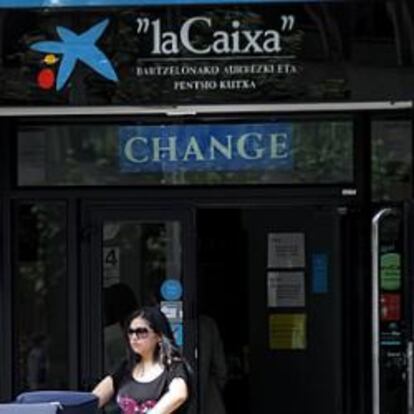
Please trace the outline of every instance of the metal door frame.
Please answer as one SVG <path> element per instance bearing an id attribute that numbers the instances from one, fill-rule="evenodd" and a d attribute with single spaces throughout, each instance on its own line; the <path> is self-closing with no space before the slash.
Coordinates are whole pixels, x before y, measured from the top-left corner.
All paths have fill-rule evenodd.
<path id="1" fill-rule="evenodd" d="M 196 348 L 197 338 L 197 324 L 196 317 L 197 299 L 196 295 L 197 283 L 195 260 L 195 210 L 190 205 L 172 206 L 165 203 L 147 205 L 136 202 L 107 201 L 106 202 L 86 201 L 82 203 L 81 212 L 81 230 L 80 237 L 81 255 L 82 313 L 81 328 L 81 358 L 84 376 L 82 380 L 84 388 L 90 389 L 93 384 L 97 382 L 96 374 L 102 371 L 101 363 L 102 359 L 101 338 L 92 333 L 100 332 L 102 325 L 101 313 L 94 310 L 102 308 L 102 295 L 96 293 L 102 291 L 102 264 L 101 260 L 102 242 L 102 225 L 104 221 L 109 219 L 143 221 L 161 221 L 172 220 L 179 221 L 182 226 L 182 257 L 184 293 L 183 297 L 185 321 L 187 325 L 187 335 L 184 351 L 187 358 L 194 367 L 195 355 L 189 351 Z"/>

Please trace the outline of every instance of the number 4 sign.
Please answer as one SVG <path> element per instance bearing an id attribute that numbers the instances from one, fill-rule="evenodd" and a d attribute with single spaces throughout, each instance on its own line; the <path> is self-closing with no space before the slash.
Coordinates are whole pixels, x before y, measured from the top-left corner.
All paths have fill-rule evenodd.
<path id="1" fill-rule="evenodd" d="M 103 247 L 103 279 L 104 288 L 120 281 L 120 248 L 116 246 L 117 247 Z"/>

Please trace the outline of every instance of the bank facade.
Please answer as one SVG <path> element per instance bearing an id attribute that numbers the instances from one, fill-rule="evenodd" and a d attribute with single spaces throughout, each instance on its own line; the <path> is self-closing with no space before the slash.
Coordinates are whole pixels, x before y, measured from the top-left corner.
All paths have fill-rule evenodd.
<path id="1" fill-rule="evenodd" d="M 103 374 L 111 370 L 121 354 L 118 320 L 131 306 L 159 304 L 170 320 L 177 342 L 195 368 L 196 390 L 193 413 L 207 413 L 208 385 L 215 381 L 215 396 L 228 414 L 251 413 L 386 414 L 409 413 L 413 407 L 413 305 L 412 256 L 413 234 L 412 129 L 414 85 L 414 7 L 409 1 L 369 1 L 201 2 L 82 0 L 23 0 L 16 5 L 6 0 L 0 1 L 1 244 L 0 267 L 0 401 L 9 401 L 22 391 L 34 389 L 67 389 L 90 390 Z"/>

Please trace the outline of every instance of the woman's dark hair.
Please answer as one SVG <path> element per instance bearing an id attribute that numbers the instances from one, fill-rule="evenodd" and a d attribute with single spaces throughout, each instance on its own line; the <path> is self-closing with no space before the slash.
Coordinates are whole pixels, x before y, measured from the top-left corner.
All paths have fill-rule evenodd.
<path id="1" fill-rule="evenodd" d="M 141 359 L 140 355 L 135 353 L 129 344 L 127 331 L 131 323 L 135 318 L 139 317 L 145 320 L 153 331 L 161 337 L 161 339 L 155 350 L 154 359 L 160 362 L 167 367 L 176 361 L 182 361 L 183 358 L 174 338 L 173 333 L 167 318 L 157 306 L 149 306 L 147 307 L 143 307 L 133 312 L 127 319 L 125 325 L 125 337 L 127 338 L 128 348 L 129 364 L 131 368 Z"/>

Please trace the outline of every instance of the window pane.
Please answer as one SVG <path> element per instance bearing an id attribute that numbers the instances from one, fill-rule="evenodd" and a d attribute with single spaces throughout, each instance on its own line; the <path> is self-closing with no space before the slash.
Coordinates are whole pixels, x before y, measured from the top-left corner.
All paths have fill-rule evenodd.
<path id="1" fill-rule="evenodd" d="M 396 201 L 410 198 L 411 194 L 412 144 L 412 126 L 410 121 L 404 120 L 376 120 L 372 122 L 372 189 L 373 199 L 377 201 L 384 200 L 392 200 Z"/>
<path id="2" fill-rule="evenodd" d="M 122 330 L 125 319 L 131 312 L 144 305 L 160 305 L 169 319 L 178 345 L 182 347 L 184 336 L 182 330 L 183 319 L 182 300 L 182 265 L 181 224 L 176 221 L 145 222 L 129 221 L 105 221 L 103 228 L 103 243 L 102 247 L 103 271 L 104 338 L 105 372 L 111 372 L 119 365 L 119 361 L 125 356 L 125 343 Z M 169 287 L 169 292 L 164 290 Z"/>
<path id="3" fill-rule="evenodd" d="M 14 302 L 16 346 L 15 364 L 16 382 L 16 392 L 29 389 L 59 389 L 68 387 L 69 360 L 68 356 L 67 297 L 66 234 L 66 206 L 62 203 L 19 203 L 17 207 L 16 215 L 17 243 L 16 275 L 14 289 Z"/>
<path id="4" fill-rule="evenodd" d="M 145 185 L 257 185 L 281 184 L 351 183 L 353 179 L 353 123 L 348 120 L 332 121 L 245 123 L 165 125 L 84 125 L 28 126 L 20 129 L 18 140 L 18 185 L 54 186 Z"/>

